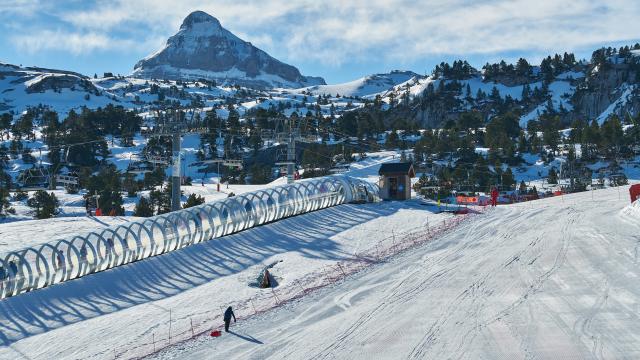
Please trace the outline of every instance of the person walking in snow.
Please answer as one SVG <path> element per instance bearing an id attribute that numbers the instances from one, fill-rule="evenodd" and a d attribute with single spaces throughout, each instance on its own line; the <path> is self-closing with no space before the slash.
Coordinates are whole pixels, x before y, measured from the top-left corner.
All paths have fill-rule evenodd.
<path id="1" fill-rule="evenodd" d="M 498 191 L 494 186 L 491 191 L 491 206 L 494 207 L 498 204 L 497 203 L 498 195 L 499 195 Z"/>
<path id="2" fill-rule="evenodd" d="M 226 310 L 224 314 L 225 332 L 228 332 L 231 319 L 233 316 L 234 322 L 235 323 L 236 322 L 236 318 L 231 306 L 229 306 Z"/>

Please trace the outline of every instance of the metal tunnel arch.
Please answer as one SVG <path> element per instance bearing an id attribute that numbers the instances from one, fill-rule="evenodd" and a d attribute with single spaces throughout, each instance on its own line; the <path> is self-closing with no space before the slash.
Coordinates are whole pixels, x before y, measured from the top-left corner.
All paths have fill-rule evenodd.
<path id="1" fill-rule="evenodd" d="M 108 227 L 84 234 L 80 234 L 23 249 L 0 254 L 0 266 L 5 271 L 0 271 L 0 299 L 59 283 L 168 252 L 288 217 L 349 202 L 374 202 L 379 200 L 377 184 L 346 176 L 328 176 L 300 181 L 296 183 L 257 190 L 186 209 Z"/>

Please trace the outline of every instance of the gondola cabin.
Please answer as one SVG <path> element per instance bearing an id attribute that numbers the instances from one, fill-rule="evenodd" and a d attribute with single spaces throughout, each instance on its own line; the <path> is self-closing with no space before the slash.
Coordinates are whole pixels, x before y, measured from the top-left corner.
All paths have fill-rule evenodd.
<path id="1" fill-rule="evenodd" d="M 411 198 L 411 178 L 415 177 L 415 172 L 411 163 L 407 162 L 401 163 L 388 163 L 382 164 L 379 170 L 380 180 L 379 179 L 380 197 L 384 200 L 406 200 Z"/>

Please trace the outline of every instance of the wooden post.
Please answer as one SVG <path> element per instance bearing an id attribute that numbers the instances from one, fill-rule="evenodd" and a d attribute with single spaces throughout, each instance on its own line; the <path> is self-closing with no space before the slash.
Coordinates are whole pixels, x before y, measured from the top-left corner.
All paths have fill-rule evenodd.
<path id="1" fill-rule="evenodd" d="M 153 350 L 154 354 L 156 352 L 155 341 L 155 333 L 152 333 Z"/>
<path id="2" fill-rule="evenodd" d="M 326 267 L 323 267 L 323 271 L 325 275 L 325 278 L 330 279 L 326 270 Z"/>
<path id="3" fill-rule="evenodd" d="M 342 267 L 338 262 L 337 265 L 340 269 L 343 274 L 344 277 L 346 277 L 346 273 L 344 271 Z"/>
<path id="4" fill-rule="evenodd" d="M 169 309 L 169 313 L 170 317 L 169 322 L 169 336 L 168 334 L 169 346 L 171 343 L 171 328 L 172 316 L 171 309 Z"/>
<path id="5" fill-rule="evenodd" d="M 397 250 L 397 248 L 395 240 L 395 232 L 393 228 L 392 231 L 392 236 L 393 248 L 394 248 L 393 252 L 395 253 Z"/>
<path id="6" fill-rule="evenodd" d="M 190 321 L 192 336 L 192 338 L 195 337 L 194 331 L 192 318 L 190 316 Z"/>

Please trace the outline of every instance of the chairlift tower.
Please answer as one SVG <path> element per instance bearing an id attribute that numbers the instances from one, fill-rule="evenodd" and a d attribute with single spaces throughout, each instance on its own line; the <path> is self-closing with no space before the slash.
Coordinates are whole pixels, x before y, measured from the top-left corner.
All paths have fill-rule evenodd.
<path id="1" fill-rule="evenodd" d="M 171 211 L 179 210 L 181 206 L 180 195 L 181 197 L 181 144 L 182 136 L 187 134 L 204 132 L 207 130 L 198 124 L 193 124 L 193 110 L 190 123 L 185 120 L 180 118 L 179 112 L 175 111 L 171 111 L 161 122 L 160 116 L 150 136 L 167 136 L 171 137 L 172 149 L 172 165 L 171 184 L 172 188 L 171 201 Z"/>
<path id="2" fill-rule="evenodd" d="M 270 140 L 274 142 L 281 142 L 286 143 L 287 147 L 286 157 L 286 161 L 277 161 L 274 165 L 281 166 L 287 165 L 287 183 L 292 184 L 295 180 L 294 176 L 296 161 L 296 142 L 312 142 L 311 136 L 304 136 L 301 132 L 300 123 L 294 126 L 292 118 L 271 118 L 268 120 L 276 122 L 275 130 Z M 263 132 L 263 136 L 272 132 Z M 289 126 L 284 126 L 286 121 Z M 279 128 L 284 131 L 278 131 Z"/>
<path id="3" fill-rule="evenodd" d="M 289 136 L 287 142 L 287 148 L 286 161 L 277 163 L 277 165 L 287 165 L 287 183 L 290 184 L 294 183 L 295 177 L 294 179 L 294 174 L 296 162 L 296 154 L 295 147 L 296 139 L 294 136 L 292 131 L 290 131 Z"/>

